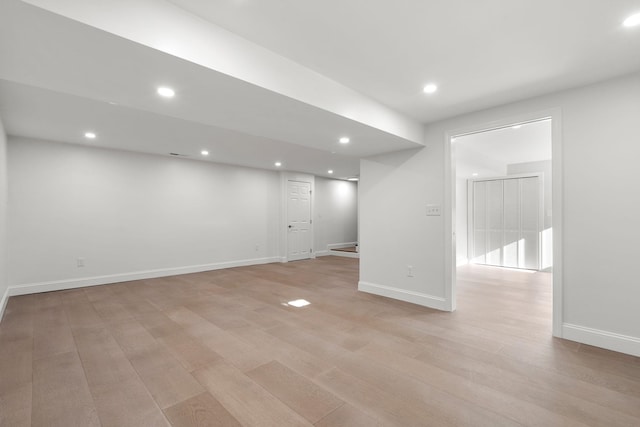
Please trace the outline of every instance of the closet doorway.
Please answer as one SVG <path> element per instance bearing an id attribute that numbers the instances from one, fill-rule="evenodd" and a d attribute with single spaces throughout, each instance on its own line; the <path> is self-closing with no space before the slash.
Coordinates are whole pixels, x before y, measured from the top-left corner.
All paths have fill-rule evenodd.
<path id="1" fill-rule="evenodd" d="M 477 320 L 488 319 L 493 322 L 534 321 L 549 324 L 554 336 L 562 336 L 563 315 L 562 232 L 563 204 L 561 111 L 555 108 L 482 123 L 468 123 L 462 127 L 447 131 L 448 149 L 445 156 L 446 186 L 449 190 L 445 196 L 445 209 L 450 209 L 451 216 L 445 219 L 446 234 L 452 237 L 446 241 L 446 264 L 445 299 L 452 311 L 458 309 Z M 477 206 L 474 216 L 473 197 L 476 185 L 478 192 L 485 191 L 484 206 Z M 552 311 L 552 316 L 539 314 Z M 534 197 L 538 188 L 538 198 Z M 521 178 L 534 178 L 514 181 Z"/>
<path id="2" fill-rule="evenodd" d="M 469 180 L 467 188 L 468 194 L 468 246 L 470 254 L 470 263 L 494 266 L 535 270 L 540 270 L 541 250 L 541 227 L 543 211 L 542 184 L 544 177 L 540 173 L 499 178 L 490 178 Z"/>

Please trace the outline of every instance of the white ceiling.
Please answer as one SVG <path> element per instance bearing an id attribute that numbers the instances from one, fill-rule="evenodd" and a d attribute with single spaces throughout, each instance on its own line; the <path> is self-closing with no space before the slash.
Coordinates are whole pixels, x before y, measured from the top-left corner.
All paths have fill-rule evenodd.
<path id="1" fill-rule="evenodd" d="M 640 0 L 394 0 L 325 0 L 316 2 L 293 0 L 170 0 L 176 4 L 218 25 L 281 54 L 425 123 L 488 107 L 507 103 L 640 70 L 640 28 L 629 30 L 621 27 L 622 21 L 633 12 L 640 12 Z M 438 82 L 440 89 L 436 96 L 426 98 L 420 90 L 429 81 Z"/>
<path id="2" fill-rule="evenodd" d="M 508 127 L 462 136 L 455 138 L 456 176 L 463 178 L 473 178 L 473 173 L 477 173 L 479 177 L 490 177 L 504 175 L 506 171 L 507 165 L 550 160 L 552 156 L 552 129 L 550 120 L 542 120 L 529 123 L 520 124 L 515 127 Z"/>
<path id="3" fill-rule="evenodd" d="M 326 0 L 322 2 L 234 0 L 134 0 L 104 3 L 97 0 L 26 0 L 47 10 L 16 0 L 3 0 L 0 4 L 0 114 L 10 134 L 76 143 L 87 143 L 81 136 L 89 127 L 100 135 L 91 145 L 162 154 L 176 151 L 196 158 L 203 147 L 212 153 L 207 160 L 272 169 L 274 160 L 283 160 L 285 168 L 326 176 L 329 168 L 339 177 L 358 175 L 360 157 L 422 146 L 420 124 L 640 70 L 640 28 L 623 29 L 620 24 L 627 15 L 640 10 L 640 0 L 585 1 L 581 0 L 482 0 L 400 0 L 396 1 Z M 173 101 L 161 100 L 153 93 L 157 84 L 172 84 L 179 94 Z M 440 89 L 433 97 L 422 94 L 421 87 L 431 81 L 438 83 Z M 346 134 L 353 140 L 349 145 L 338 145 L 337 138 Z"/>

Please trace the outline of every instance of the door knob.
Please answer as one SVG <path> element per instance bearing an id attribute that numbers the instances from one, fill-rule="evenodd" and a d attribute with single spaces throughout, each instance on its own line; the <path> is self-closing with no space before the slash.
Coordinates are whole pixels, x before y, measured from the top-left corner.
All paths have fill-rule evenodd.
<path id="1" fill-rule="evenodd" d="M 293 228 L 293 226 L 292 225 L 288 225 L 288 228 Z"/>

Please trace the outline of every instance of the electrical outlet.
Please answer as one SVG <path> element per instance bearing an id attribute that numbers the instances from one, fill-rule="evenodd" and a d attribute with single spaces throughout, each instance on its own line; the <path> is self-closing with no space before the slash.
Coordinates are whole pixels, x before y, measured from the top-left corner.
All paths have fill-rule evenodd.
<path id="1" fill-rule="evenodd" d="M 85 258 L 79 257 L 81 258 L 77 258 L 77 267 L 80 268 L 85 266 Z"/>
<path id="2" fill-rule="evenodd" d="M 413 267 L 412 265 L 408 265 L 407 268 L 407 277 L 414 277 L 413 271 Z"/>

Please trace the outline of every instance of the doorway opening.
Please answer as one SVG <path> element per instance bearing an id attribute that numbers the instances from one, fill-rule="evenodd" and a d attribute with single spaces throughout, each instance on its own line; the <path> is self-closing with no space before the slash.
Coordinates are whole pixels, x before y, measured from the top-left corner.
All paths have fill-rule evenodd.
<path id="1" fill-rule="evenodd" d="M 561 277 L 558 273 L 561 253 L 554 254 L 559 248 L 558 230 L 553 226 L 560 224 L 558 216 L 561 207 L 559 169 L 559 128 L 552 115 L 538 118 L 523 118 L 450 134 L 451 198 L 451 287 L 452 309 L 456 309 L 456 290 L 463 292 L 465 309 L 476 300 L 490 305 L 504 297 L 503 303 L 508 304 L 508 297 L 546 299 L 549 312 L 553 308 L 552 324 L 554 335 L 560 336 L 561 321 Z M 490 294 L 498 299 L 482 299 Z"/>

